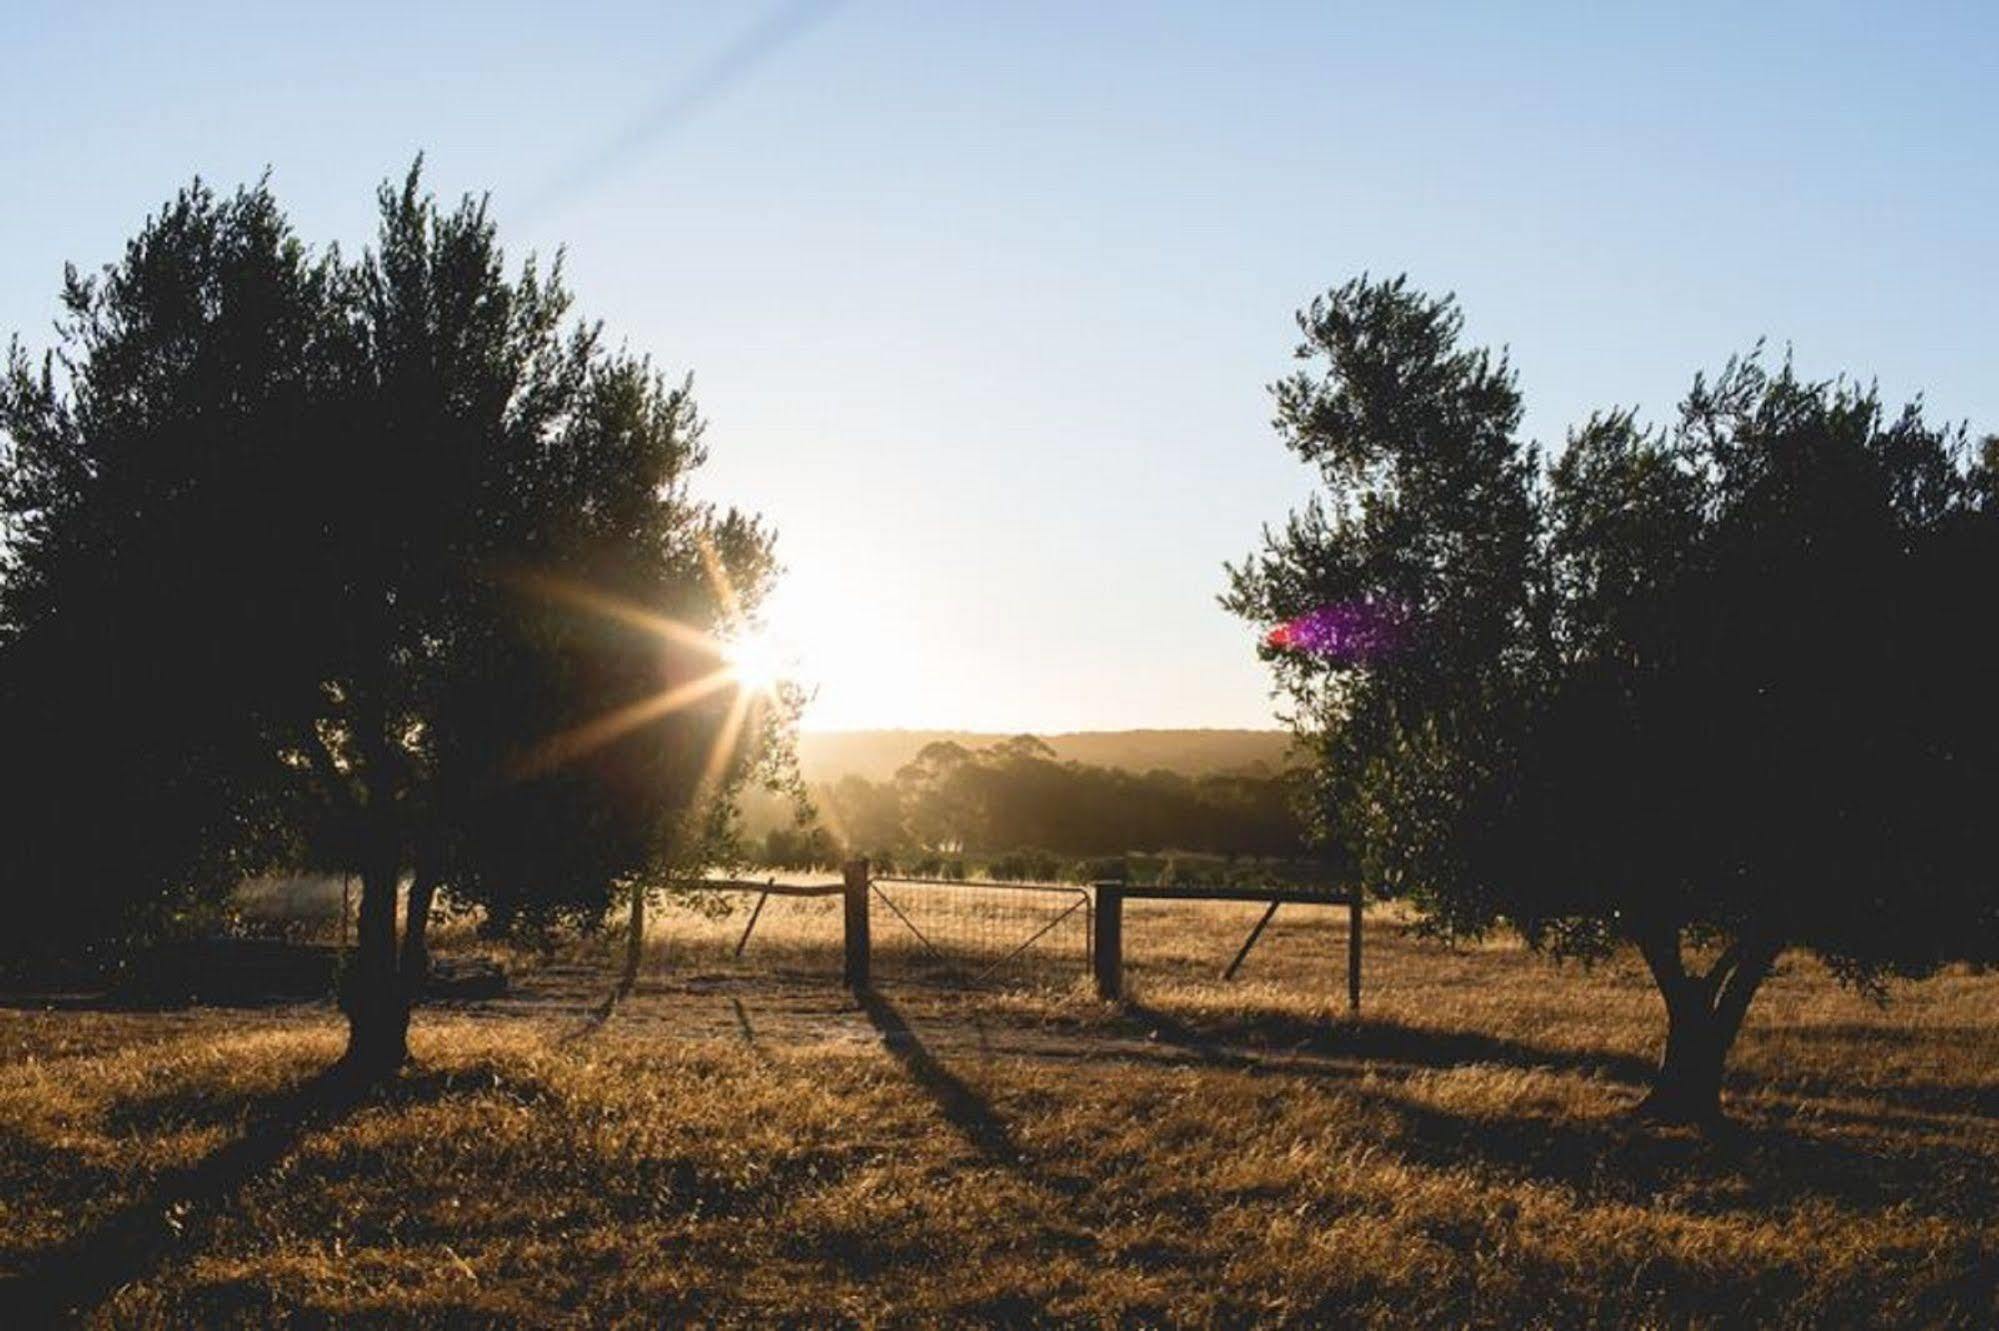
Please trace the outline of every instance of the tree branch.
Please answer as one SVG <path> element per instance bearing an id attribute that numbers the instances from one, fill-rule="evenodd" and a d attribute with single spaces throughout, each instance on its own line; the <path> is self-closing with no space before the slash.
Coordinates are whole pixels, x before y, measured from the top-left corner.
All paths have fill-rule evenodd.
<path id="1" fill-rule="evenodd" d="M 1746 934 L 1737 936 L 1716 960 L 1705 975 L 1698 979 L 1703 1002 L 1709 1005 L 1713 1005 L 1724 986 L 1744 962 Z"/>
<path id="2" fill-rule="evenodd" d="M 1677 989 L 1688 978 L 1681 958 L 1678 929 L 1653 920 L 1634 919 L 1626 931 L 1638 948 L 1659 987 L 1663 990 Z"/>
<path id="3" fill-rule="evenodd" d="M 1739 1030 L 1757 990 L 1770 973 L 1783 947 L 1781 941 L 1771 938 L 1745 936 L 1737 942 L 1742 954 L 1733 973 L 1716 1001 L 1715 1008 L 1720 1037 L 1725 1044 L 1732 1043 Z"/>
<path id="4" fill-rule="evenodd" d="M 1638 918 L 1632 920 L 1627 931 L 1647 965 L 1667 1007 L 1669 1017 L 1681 1013 L 1689 1000 L 1705 1002 L 1700 984 L 1687 974 L 1681 952 L 1680 927 L 1654 919 Z"/>
<path id="5" fill-rule="evenodd" d="M 350 786 L 347 774 L 341 771 L 338 762 L 315 727 L 308 727 L 307 754 L 314 769 L 328 788 L 332 798 L 346 813 L 358 810 L 359 804 Z"/>

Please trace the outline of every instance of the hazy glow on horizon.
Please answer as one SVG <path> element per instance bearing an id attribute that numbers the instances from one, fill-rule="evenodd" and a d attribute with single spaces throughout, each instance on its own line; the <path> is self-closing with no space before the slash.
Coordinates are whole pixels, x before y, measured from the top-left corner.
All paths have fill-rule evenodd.
<path id="1" fill-rule="evenodd" d="M 817 730 L 884 728 L 955 728 L 954 683 L 927 642 L 920 623 L 913 623 L 865 595 L 844 595 L 838 566 L 829 562 L 825 567 L 797 570 L 788 576 L 759 613 L 767 625 L 759 651 L 760 659 L 774 662 L 773 672 L 797 683 L 812 696 L 803 720 L 807 728 Z"/>
<path id="2" fill-rule="evenodd" d="M 487 190 L 510 253 L 566 251 L 580 311 L 675 375 L 692 370 L 713 456 L 699 492 L 767 515 L 791 575 L 769 607 L 754 674 L 781 667 L 819 690 L 806 724 L 1044 731 L 1271 723 L 1258 631 L 1217 608 L 1222 572 L 1310 490 L 1270 430 L 1265 384 L 1290 370 L 1294 309 L 1364 269 L 1460 294 L 1474 342 L 1510 346 L 1529 406 L 1527 433 L 1551 444 L 1591 409 L 1627 404 L 1660 417 L 1695 374 L 1766 334 L 1810 373 L 1876 375 L 1890 399 L 1923 391 L 1936 414 L 1999 430 L 1989 313 L 1999 289 L 1991 232 L 1999 179 L 1988 69 L 1999 27 L 1991 6 L 1927 4 L 1864 12 L 1716 4 L 1619 11 L 1579 4 L 1351 8 L 1321 4 L 930 5 L 879 0 L 767 0 L 736 6 L 490 4 L 472 19 L 432 7 L 353 2 L 306 18 L 243 2 L 199 9 L 31 3 L 11 9 L 0 167 L 17 186 L 0 221 L 0 331 L 45 347 L 65 260 L 92 270 L 195 173 L 226 189 L 266 170 L 307 242 L 366 243 L 375 185 L 424 150 L 439 195 Z"/>

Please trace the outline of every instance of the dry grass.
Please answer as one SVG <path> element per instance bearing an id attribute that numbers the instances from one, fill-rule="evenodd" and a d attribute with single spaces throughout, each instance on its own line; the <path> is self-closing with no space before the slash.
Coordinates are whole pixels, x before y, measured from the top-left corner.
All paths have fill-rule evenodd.
<path id="1" fill-rule="evenodd" d="M 1504 945 L 1450 954 L 1387 924 L 1375 929 L 1366 1019 L 1333 1016 L 1343 945 L 1335 916 L 1287 908 L 1237 985 L 1214 982 L 1256 908 L 1137 907 L 1127 925 L 1137 1003 L 1116 1011 L 1074 991 L 977 995 L 896 988 L 860 1009 L 819 976 L 837 969 L 832 920 L 786 902 L 739 963 L 728 956 L 741 922 L 670 918 L 642 992 L 601 1027 L 582 1018 L 606 978 L 570 963 L 529 975 L 515 1001 L 424 1015 L 409 1076 L 358 1104 L 305 1109 L 284 1097 L 338 1052 L 339 1021 L 327 1008 L 192 1013 L 4 1012 L 0 1027 L 0 1272 L 48 1272 L 79 1252 L 104 1266 L 80 1300 L 100 1325 L 1073 1325 L 1576 1324 L 1990 1325 L 1999 1314 L 1999 1040 L 1992 1020 L 1999 979 L 1960 974 L 1899 990 L 1885 1010 L 1837 989 L 1810 963 L 1792 961 L 1757 1005 L 1730 1090 L 1739 1131 L 1723 1140 L 1637 1128 L 1626 1117 L 1658 1038 L 1656 1001 L 1632 966 L 1559 970 Z"/>

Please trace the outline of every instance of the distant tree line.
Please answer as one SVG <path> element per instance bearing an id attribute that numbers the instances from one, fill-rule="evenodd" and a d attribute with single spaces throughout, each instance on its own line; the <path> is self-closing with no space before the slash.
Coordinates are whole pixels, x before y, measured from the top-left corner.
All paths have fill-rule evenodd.
<path id="1" fill-rule="evenodd" d="M 1305 791 L 1303 772 L 1270 770 L 1259 764 L 1245 771 L 1191 776 L 1162 770 L 1142 773 L 1057 759 L 1048 744 L 1024 735 L 976 749 L 948 741 L 929 743 L 890 780 L 877 782 L 852 774 L 814 788 L 818 820 L 806 826 L 774 828 L 764 837 L 763 859 L 780 868 L 832 863 L 844 855 L 866 855 L 881 864 L 949 876 L 976 873 L 1021 879 L 1065 877 L 1081 872 L 1097 877 L 1186 873 L 1198 862 L 1209 879 L 1225 875 L 1227 860 L 1292 861 L 1311 855 L 1297 801 Z M 1177 865 L 1169 866 L 1163 852 L 1179 852 Z"/>

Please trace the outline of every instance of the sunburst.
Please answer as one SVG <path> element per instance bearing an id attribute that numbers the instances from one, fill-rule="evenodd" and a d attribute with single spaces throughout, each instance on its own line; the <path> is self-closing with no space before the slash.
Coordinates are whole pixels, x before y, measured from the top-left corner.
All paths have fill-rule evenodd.
<path id="1" fill-rule="evenodd" d="M 702 544 L 703 564 L 731 631 L 722 636 L 682 622 L 595 587 L 537 571 L 514 573 L 509 580 L 534 595 L 642 630 L 668 644 L 690 648 L 717 663 L 713 670 L 625 705 L 552 736 L 533 747 L 513 766 L 517 776 L 537 775 L 573 761 L 644 726 L 726 690 L 734 692 L 705 761 L 699 787 L 704 794 L 719 784 L 753 710 L 775 697 L 786 676 L 786 658 L 772 637 L 744 618 L 741 601 L 721 560 L 705 540 Z"/>

